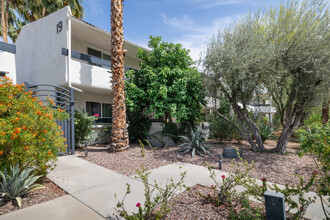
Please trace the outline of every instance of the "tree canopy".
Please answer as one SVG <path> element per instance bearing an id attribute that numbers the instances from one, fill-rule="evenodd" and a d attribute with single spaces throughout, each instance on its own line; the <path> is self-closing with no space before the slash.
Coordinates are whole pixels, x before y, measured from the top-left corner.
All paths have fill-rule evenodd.
<path id="1" fill-rule="evenodd" d="M 277 8 L 273 7 L 263 13 L 250 14 L 238 23 L 223 32 L 212 38 L 208 46 L 204 63 L 208 74 L 217 82 L 220 89 L 228 98 L 240 118 L 246 122 L 254 135 L 258 133 L 253 130 L 253 125 L 246 114 L 246 106 L 252 99 L 253 93 L 257 93 L 259 88 L 263 86 L 267 88 L 284 118 L 282 134 L 274 151 L 284 153 L 290 137 L 302 118 L 306 116 L 310 108 L 323 101 L 323 96 L 328 96 L 329 75 L 329 18 L 326 2 L 305 0 L 301 2 L 291 1 Z M 242 107 L 237 107 L 238 102 L 242 104 Z"/>
<path id="2" fill-rule="evenodd" d="M 150 36 L 150 40 L 148 45 L 152 51 L 147 51 L 139 49 L 137 56 L 141 61 L 140 63 L 141 69 L 137 71 L 129 71 L 125 74 L 127 78 L 126 83 L 127 107 L 132 111 L 155 114 L 156 119 L 164 116 L 168 119 L 174 118 L 179 122 L 193 122 L 199 119 L 201 115 L 201 111 L 205 95 L 203 91 L 202 80 L 201 76 L 197 69 L 193 67 L 193 61 L 189 55 L 189 51 L 183 48 L 181 44 L 170 43 L 162 41 L 161 37 L 154 37 Z"/>

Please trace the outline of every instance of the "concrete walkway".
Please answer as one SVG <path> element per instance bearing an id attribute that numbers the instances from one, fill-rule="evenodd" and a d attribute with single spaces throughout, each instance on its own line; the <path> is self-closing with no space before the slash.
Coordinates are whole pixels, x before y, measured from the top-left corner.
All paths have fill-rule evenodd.
<path id="1" fill-rule="evenodd" d="M 85 205 L 81 204 L 73 207 L 74 202 L 66 202 L 67 198 L 63 197 L 52 201 L 28 208 L 0 217 L 0 220 L 19 219 L 45 219 L 84 219 L 79 215 L 88 216 L 85 219 L 100 219 L 100 216 L 93 216 L 88 211 L 93 210 L 106 219 L 119 219 L 115 209 L 117 202 L 113 195 L 116 194 L 118 199 L 122 199 L 126 191 L 126 183 L 130 183 L 132 193 L 127 196 L 125 202 L 125 206 L 129 212 L 137 212 L 136 203 L 144 204 L 144 188 L 143 183 L 131 176 L 127 176 L 120 174 L 77 157 L 73 156 L 64 156 L 58 158 L 57 167 L 47 177 L 78 200 Z M 204 167 L 186 163 L 175 163 L 173 164 L 161 167 L 151 170 L 149 181 L 152 188 L 155 179 L 160 187 L 165 186 L 171 177 L 176 184 L 180 179 L 180 173 L 186 171 L 187 173 L 184 182 L 188 188 L 197 184 L 203 185 L 208 187 L 214 184 L 211 178 L 208 170 Z M 322 219 L 323 215 L 319 201 L 315 204 L 311 205 L 307 212 L 306 217 L 312 219 Z M 41 208 L 41 213 L 48 213 L 47 218 L 27 218 L 24 216 L 35 216 Z M 221 175 L 229 175 L 225 172 L 217 171 L 216 173 L 219 179 Z M 53 212 L 46 212 L 47 208 L 52 207 Z M 91 215 L 84 214 L 86 211 Z M 77 213 L 76 216 L 69 214 Z M 51 203 L 61 203 L 57 205 Z M 71 213 L 68 211 L 73 209 Z M 70 197 L 71 201 L 74 198 Z M 243 188 L 238 190 L 244 190 Z"/>
<path id="2" fill-rule="evenodd" d="M 0 216 L 0 220 L 44 220 L 64 220 L 68 219 L 77 220 L 103 220 L 105 219 L 91 209 L 86 206 L 82 203 L 70 195 L 67 195 L 62 197 L 46 202 L 33 206 Z"/>

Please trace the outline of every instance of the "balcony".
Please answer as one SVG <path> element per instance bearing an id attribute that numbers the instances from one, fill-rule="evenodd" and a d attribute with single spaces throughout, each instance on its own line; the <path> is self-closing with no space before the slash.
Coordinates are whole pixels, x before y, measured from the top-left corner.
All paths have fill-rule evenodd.
<path id="1" fill-rule="evenodd" d="M 111 64 L 109 61 L 105 60 L 89 55 L 81 53 L 71 50 L 71 54 L 70 67 L 70 80 L 72 84 L 83 90 L 90 90 L 90 92 L 97 92 L 96 90 L 99 90 L 98 92 L 102 92 L 101 90 L 105 90 L 110 91 L 111 85 L 111 74 L 110 70 L 111 68 Z M 62 55 L 68 56 L 68 49 L 62 47 Z"/>

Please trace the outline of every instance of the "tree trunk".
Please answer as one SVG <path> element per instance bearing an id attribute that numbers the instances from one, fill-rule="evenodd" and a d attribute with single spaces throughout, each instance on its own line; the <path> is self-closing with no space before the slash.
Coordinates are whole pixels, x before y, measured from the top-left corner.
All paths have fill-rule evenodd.
<path id="1" fill-rule="evenodd" d="M 233 108 L 238 115 L 241 119 L 242 120 L 246 122 L 252 132 L 254 137 L 255 137 L 257 144 L 258 144 L 257 151 L 262 152 L 266 151 L 265 150 L 261 136 L 257 128 L 254 123 L 250 118 L 247 113 L 247 110 L 245 106 L 243 106 L 244 113 L 241 109 L 237 104 L 232 104 Z"/>
<path id="2" fill-rule="evenodd" d="M 277 143 L 277 146 L 271 150 L 271 152 L 280 153 L 284 154 L 286 151 L 290 137 L 291 137 L 293 132 L 295 129 L 299 124 L 300 120 L 303 115 L 303 113 L 302 109 L 298 112 L 293 111 L 292 114 L 286 116 L 285 126 L 283 127 L 282 132 Z"/>
<path id="3" fill-rule="evenodd" d="M 225 116 L 220 113 L 215 109 L 215 113 L 219 116 L 225 120 L 237 130 L 247 142 L 249 142 L 252 148 L 252 150 L 256 152 L 257 151 L 257 147 L 253 140 L 247 131 L 245 127 L 241 124 L 239 124 L 243 127 L 244 131 L 237 126 L 232 122 Z"/>
<path id="4" fill-rule="evenodd" d="M 8 1 L 7 4 L 5 4 L 5 1 L 7 0 L 1 0 L 1 18 L 2 34 L 3 42 L 8 42 L 7 33 L 6 19 L 5 12 L 6 14 L 5 10 L 6 12 L 5 5 L 9 5 L 8 4 Z"/>
<path id="5" fill-rule="evenodd" d="M 112 142 L 110 148 L 113 152 L 121 151 L 129 147 L 127 127 L 126 124 L 126 108 L 125 101 L 124 78 L 124 53 L 123 24 L 123 0 L 111 0 L 111 65 L 112 77 L 113 99 L 112 124 Z"/>
<path id="6" fill-rule="evenodd" d="M 327 97 L 325 97 L 323 102 L 322 103 L 322 124 L 325 125 L 326 125 L 329 119 L 329 100 L 328 102 Z"/>

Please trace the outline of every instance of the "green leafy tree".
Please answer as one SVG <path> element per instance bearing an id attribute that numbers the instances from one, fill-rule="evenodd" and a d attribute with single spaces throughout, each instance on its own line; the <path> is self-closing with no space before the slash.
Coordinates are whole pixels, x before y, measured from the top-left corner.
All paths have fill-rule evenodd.
<path id="1" fill-rule="evenodd" d="M 130 111 L 143 112 L 143 114 L 154 113 L 156 118 L 160 118 L 164 117 L 170 121 L 175 118 L 177 122 L 188 122 L 192 123 L 200 119 L 202 106 L 204 103 L 204 95 L 201 76 L 197 69 L 192 67 L 193 61 L 189 55 L 189 51 L 183 48 L 181 44 L 175 44 L 162 41 L 160 36 L 154 37 L 150 36 L 150 40 L 148 45 L 152 50 L 147 52 L 139 48 L 137 56 L 142 60 L 140 64 L 141 69 L 137 71 L 128 71 L 126 75 L 127 79 L 126 83 L 127 105 Z"/>

